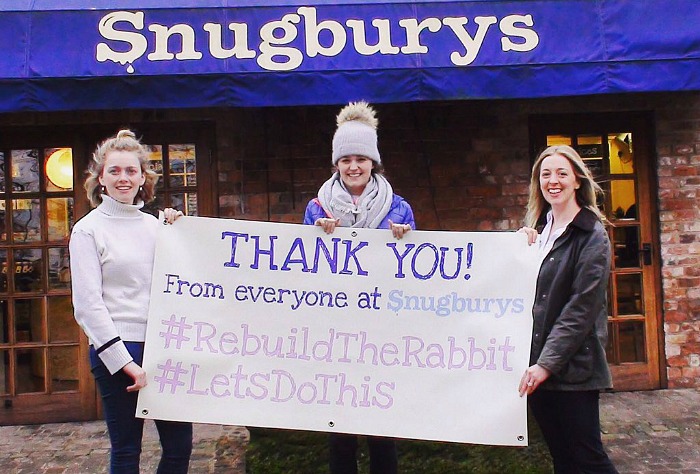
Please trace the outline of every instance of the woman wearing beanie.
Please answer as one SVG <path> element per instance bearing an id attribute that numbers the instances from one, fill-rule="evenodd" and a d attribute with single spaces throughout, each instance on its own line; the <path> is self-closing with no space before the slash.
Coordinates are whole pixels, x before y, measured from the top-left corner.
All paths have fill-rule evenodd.
<path id="1" fill-rule="evenodd" d="M 383 174 L 383 168 L 377 145 L 377 121 L 374 110 L 365 102 L 356 102 L 345 106 L 337 116 L 337 127 L 332 144 L 332 162 L 335 169 L 333 174 L 319 189 L 318 196 L 309 202 L 305 211 L 304 224 L 321 226 L 328 235 L 338 226 L 360 228 L 389 229 L 395 238 L 401 239 L 405 233 L 415 228 L 413 213 L 409 203 L 394 193 L 391 186 Z M 357 474 L 357 435 L 330 433 L 329 440 L 331 474 Z M 370 454 L 370 474 L 396 474 L 398 464 L 396 447 L 394 439 L 368 436 L 367 440 Z"/>
<path id="2" fill-rule="evenodd" d="M 144 203 L 153 199 L 157 175 L 149 168 L 145 149 L 130 130 L 122 130 L 115 136 L 106 140 L 96 148 L 85 184 L 88 198 L 94 209 L 76 223 L 72 231 L 69 246 L 71 258 L 72 294 L 75 318 L 89 339 L 91 368 L 102 397 L 104 413 L 111 444 L 110 473 L 138 474 L 144 420 L 135 417 L 138 391 L 146 385 L 147 379 L 142 363 L 158 221 L 154 216 L 141 212 Z M 192 446 L 192 423 L 156 420 L 163 454 L 156 472 L 174 474 L 187 472 Z M 171 209 L 165 209 L 166 222 L 171 223 L 183 213 Z"/>

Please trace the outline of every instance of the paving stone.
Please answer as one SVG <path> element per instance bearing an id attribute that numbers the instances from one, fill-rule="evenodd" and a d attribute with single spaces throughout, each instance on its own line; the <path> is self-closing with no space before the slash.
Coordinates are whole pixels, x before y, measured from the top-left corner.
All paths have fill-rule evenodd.
<path id="1" fill-rule="evenodd" d="M 700 388 L 635 392 L 605 393 L 601 395 L 601 428 L 605 446 L 621 474 L 661 474 L 665 473 L 700 474 Z M 81 423 L 70 423 L 0 427 L 0 474 L 103 474 L 108 472 L 109 444 L 107 432 L 103 421 Z M 249 440 L 249 433 L 244 427 L 197 424 L 194 431 L 194 445 L 190 468 L 190 473 L 245 474 L 245 449 Z M 154 473 L 161 453 L 154 423 L 147 421 L 145 425 L 141 473 Z"/>

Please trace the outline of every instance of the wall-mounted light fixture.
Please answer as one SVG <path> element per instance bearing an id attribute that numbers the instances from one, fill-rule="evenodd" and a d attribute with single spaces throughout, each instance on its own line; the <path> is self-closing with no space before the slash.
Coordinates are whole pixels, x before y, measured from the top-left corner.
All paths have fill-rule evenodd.
<path id="1" fill-rule="evenodd" d="M 45 170 L 47 178 L 56 186 L 63 189 L 71 189 L 73 186 L 73 173 L 72 148 L 59 148 L 51 153 L 45 164 Z"/>

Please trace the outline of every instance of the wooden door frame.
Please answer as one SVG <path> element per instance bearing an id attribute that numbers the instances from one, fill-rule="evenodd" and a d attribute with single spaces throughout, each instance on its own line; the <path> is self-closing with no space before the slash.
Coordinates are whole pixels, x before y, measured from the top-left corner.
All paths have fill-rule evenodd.
<path id="1" fill-rule="evenodd" d="M 653 113 L 648 111 L 629 111 L 631 112 L 609 113 L 543 114 L 530 117 L 529 124 L 530 146 L 530 159 L 532 164 L 539 153 L 545 146 L 543 139 L 548 134 L 572 134 L 577 135 L 593 133 L 604 133 L 613 130 L 635 131 L 635 155 L 641 157 L 636 162 L 637 182 L 648 190 L 648 194 L 638 191 L 640 215 L 643 209 L 648 209 L 652 218 L 649 219 L 648 234 L 640 235 L 640 242 L 651 242 L 653 251 L 651 272 L 655 275 L 654 295 L 645 294 L 644 298 L 655 298 L 656 302 L 654 314 L 649 314 L 649 323 L 655 326 L 656 340 L 647 344 L 649 359 L 655 358 L 658 362 L 658 384 L 661 389 L 667 386 L 665 346 L 663 323 L 663 310 L 660 245 L 660 237 L 657 201 L 653 198 L 658 195 L 658 180 L 654 166 L 656 162 L 654 120 Z M 634 369 L 629 367 L 628 372 L 634 373 Z M 616 367 L 611 367 L 615 377 Z M 643 388 L 632 386 L 632 389 Z"/>
<path id="2" fill-rule="evenodd" d="M 78 393 L 79 407 L 67 407 L 57 411 L 56 406 L 76 395 L 74 393 L 26 394 L 11 398 L 14 411 L 2 413 L 6 424 L 22 424 L 67 421 L 81 421 L 94 419 L 97 414 L 96 386 L 90 370 L 87 339 L 81 330 L 78 342 Z M 22 149 L 45 148 L 57 146 L 70 146 L 73 152 L 74 198 L 74 221 L 79 212 L 80 202 L 84 197 L 79 178 L 79 157 L 86 154 L 85 135 L 77 131 L 75 126 L 0 126 L 0 148 Z M 47 397 L 52 397 L 49 404 Z"/>

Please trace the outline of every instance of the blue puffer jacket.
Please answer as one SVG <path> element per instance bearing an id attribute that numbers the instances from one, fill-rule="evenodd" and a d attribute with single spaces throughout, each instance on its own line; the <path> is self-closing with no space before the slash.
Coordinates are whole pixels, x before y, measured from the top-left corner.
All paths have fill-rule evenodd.
<path id="1" fill-rule="evenodd" d="M 388 213 L 377 228 L 384 229 L 389 229 L 389 220 L 397 224 L 409 224 L 413 230 L 416 228 L 412 209 L 408 202 L 398 195 L 393 194 L 392 204 Z M 317 219 L 328 217 L 326 213 L 320 204 L 317 199 L 313 199 L 307 204 L 303 223 L 309 225 L 313 225 Z"/>

